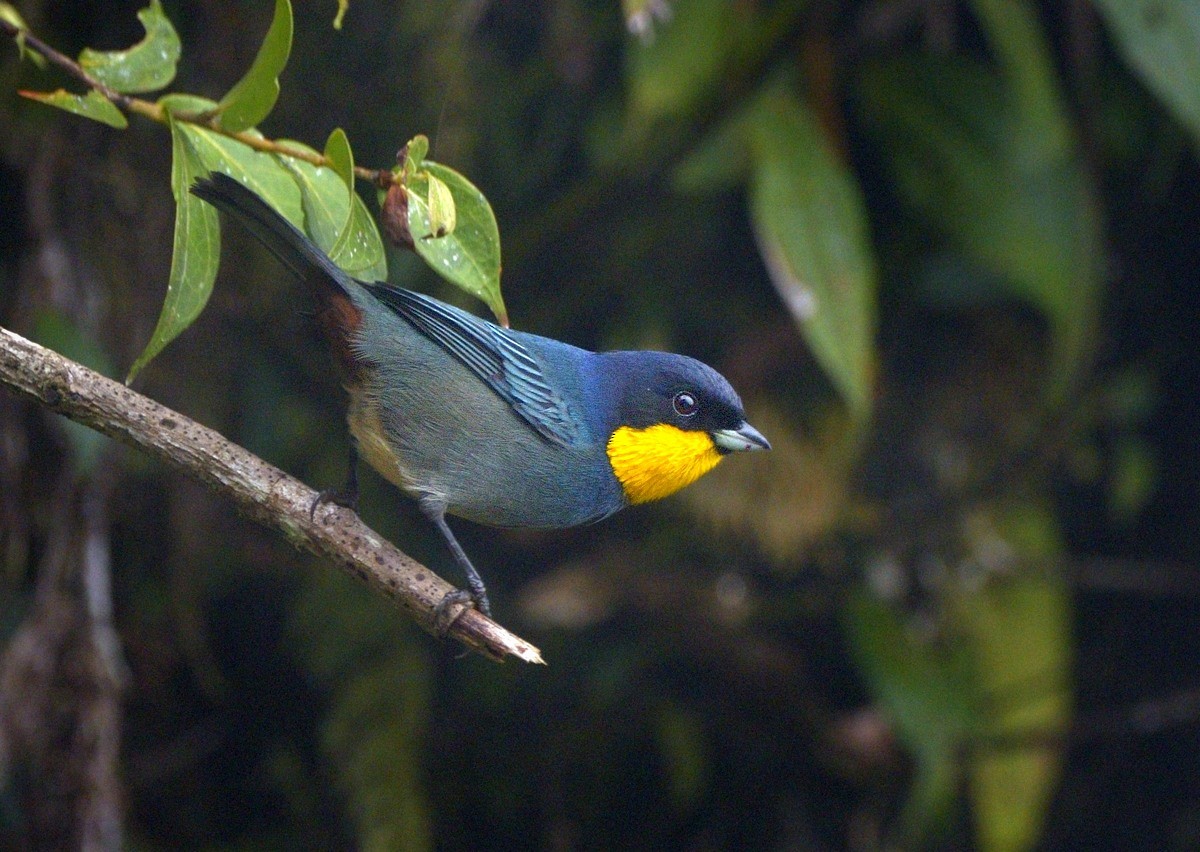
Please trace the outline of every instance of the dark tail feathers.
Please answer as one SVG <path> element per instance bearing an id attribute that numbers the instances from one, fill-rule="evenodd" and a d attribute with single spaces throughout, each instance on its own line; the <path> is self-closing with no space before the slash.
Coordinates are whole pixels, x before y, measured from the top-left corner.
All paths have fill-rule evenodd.
<path id="1" fill-rule="evenodd" d="M 208 177 L 196 181 L 190 189 L 191 193 L 236 219 L 245 227 L 297 276 L 320 290 L 333 284 L 342 294 L 349 292 L 349 276 L 302 233 L 254 192 L 224 173 L 213 173 Z"/>

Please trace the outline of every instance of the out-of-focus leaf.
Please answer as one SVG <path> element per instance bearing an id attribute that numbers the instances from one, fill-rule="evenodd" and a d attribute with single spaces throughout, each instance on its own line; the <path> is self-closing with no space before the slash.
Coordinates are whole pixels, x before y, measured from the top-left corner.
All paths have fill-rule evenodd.
<path id="1" fill-rule="evenodd" d="M 1109 489 L 1109 511 L 1118 522 L 1127 524 L 1134 521 L 1154 492 L 1159 468 L 1154 450 L 1148 442 L 1136 436 L 1126 436 L 1115 445 Z"/>
<path id="2" fill-rule="evenodd" d="M 79 63 L 94 79 L 121 93 L 141 93 L 162 89 L 173 81 L 181 51 L 181 45 L 177 33 L 163 11 L 159 0 L 151 0 L 150 5 L 137 13 L 147 33 L 142 41 L 127 50 L 106 52 L 84 49 L 79 56 Z"/>
<path id="3" fill-rule="evenodd" d="M 300 191 L 291 173 L 271 154 L 258 151 L 242 143 L 203 127 L 180 122 L 179 131 L 185 135 L 190 147 L 198 156 L 207 172 L 223 172 L 250 188 L 296 226 L 303 229 L 304 219 Z"/>
<path id="4" fill-rule="evenodd" d="M 704 730 L 698 719 L 678 706 L 666 704 L 656 712 L 658 742 L 665 766 L 672 804 L 677 811 L 684 811 L 693 805 L 703 790 L 709 763 L 706 752 Z"/>
<path id="5" fill-rule="evenodd" d="M 961 61 L 923 58 L 919 61 L 897 61 L 871 70 L 864 76 L 860 100 L 905 198 L 954 240 L 960 250 L 1001 277 L 1011 293 L 1037 307 L 1052 326 L 1054 348 L 1046 387 L 1051 397 L 1060 397 L 1084 361 L 1098 311 L 1102 244 L 1098 208 L 1074 148 L 1054 143 L 1064 135 L 1058 119 L 1047 119 L 1048 127 L 1036 124 L 1035 116 L 1051 112 L 1044 107 L 1019 112 L 1008 88 L 980 66 Z"/>
<path id="6" fill-rule="evenodd" d="M 429 664 L 411 659 L 414 648 L 407 647 L 408 655 L 394 651 L 383 659 L 373 658 L 373 664 L 345 672 L 332 696 L 332 704 L 323 725 L 322 744 L 335 768 L 337 780 L 347 798 L 360 847 L 369 850 L 434 850 L 429 807 L 422 790 L 421 736 L 428 727 Z"/>
<path id="7" fill-rule="evenodd" d="M 641 121 L 687 114 L 693 105 L 717 84 L 730 52 L 731 4 L 724 0 L 676 0 L 672 5 L 671 20 L 662 24 L 654 39 L 630 45 L 627 53 L 630 105 L 632 113 Z"/>
<path id="8" fill-rule="evenodd" d="M 431 161 L 424 161 L 420 170 L 408 178 L 408 223 L 415 250 L 435 272 L 486 303 L 503 326 L 509 324 L 500 289 L 501 258 L 498 228 L 494 214 L 483 193 L 457 171 Z M 430 176 L 442 181 L 449 190 L 457 213 L 457 226 L 453 232 L 440 237 L 434 236 L 428 203 Z"/>
<path id="9" fill-rule="evenodd" d="M 1002 77 L 1012 109 L 1024 134 L 1021 144 L 1028 152 L 1046 160 L 1064 160 L 1073 157 L 1070 126 L 1059 92 L 1051 51 L 1039 24 L 1036 9 L 1029 0 L 974 0 L 973 8 L 983 25 L 993 51 L 1000 60 L 1003 70 Z"/>
<path id="10" fill-rule="evenodd" d="M 336 128 L 326 142 L 325 154 L 332 162 L 334 171 L 340 178 L 348 195 L 347 217 L 329 254 L 332 260 L 348 273 L 366 281 L 384 281 L 387 275 L 386 260 L 383 244 L 375 221 L 354 189 L 353 155 L 348 139 L 343 130 Z"/>
<path id="11" fill-rule="evenodd" d="M 20 91 L 22 96 L 108 125 L 118 129 L 124 129 L 129 125 L 126 116 L 113 104 L 96 90 L 90 90 L 84 95 L 69 93 L 62 89 L 50 93 Z"/>
<path id="12" fill-rule="evenodd" d="M 970 730 L 972 715 L 969 660 L 959 645 L 936 643 L 916 635 L 892 606 L 864 592 L 852 597 L 846 608 L 845 619 L 852 654 L 872 694 L 897 730 L 898 734 L 916 761 L 916 776 L 902 812 L 900 831 L 905 847 L 914 847 L 941 830 L 952 808 L 958 785 L 958 751 Z"/>
<path id="13" fill-rule="evenodd" d="M 1108 423 L 1126 430 L 1134 429 L 1145 423 L 1153 414 L 1161 401 L 1161 394 L 1156 385 L 1155 375 L 1143 367 L 1129 367 L 1106 375 L 1103 384 L 1103 416 Z"/>
<path id="14" fill-rule="evenodd" d="M 172 262 L 164 305 L 151 339 L 131 368 L 126 381 L 131 382 L 145 365 L 169 343 L 193 322 L 205 305 L 211 293 L 219 263 L 220 247 L 217 211 L 190 193 L 191 184 L 206 171 L 200 155 L 191 145 L 183 124 L 175 121 L 167 111 L 172 138 L 172 192 L 176 202 L 176 216 Z"/>
<path id="15" fill-rule="evenodd" d="M 44 310 L 37 313 L 31 335 L 32 339 L 66 357 L 110 378 L 116 375 L 111 359 L 93 336 L 87 334 L 66 316 L 57 310 Z M 107 442 L 106 437 L 97 431 L 62 417 L 59 422 L 75 455 L 76 468 L 82 473 L 89 473 L 94 469 Z"/>
<path id="16" fill-rule="evenodd" d="M 753 160 L 750 193 L 751 212 L 760 250 L 778 292 L 800 325 L 808 345 L 859 423 L 869 417 L 875 358 L 876 274 L 865 208 L 854 179 L 830 149 L 816 120 L 793 98 L 778 90 L 765 97 L 749 121 Z"/>
<path id="17" fill-rule="evenodd" d="M 332 168 L 315 166 L 304 160 L 284 155 L 276 155 L 281 163 L 288 169 L 299 188 L 304 217 L 304 229 L 319 247 L 327 253 L 331 251 L 349 214 L 349 198 L 343 180 Z M 312 154 L 317 154 L 315 150 L 301 143 L 290 140 L 281 140 L 282 145 Z"/>
<path id="18" fill-rule="evenodd" d="M 253 127 L 267 117 L 275 105 L 280 89 L 278 79 L 289 58 L 293 32 L 293 18 L 289 0 L 276 0 L 272 23 L 249 70 L 219 102 L 218 121 L 223 129 L 233 132 L 238 132 Z"/>
<path id="19" fill-rule="evenodd" d="M 356 831 L 356 846 L 365 850 L 424 850 L 434 848 L 429 806 L 424 789 L 423 743 L 427 740 L 432 689 L 431 665 L 426 648 L 411 631 L 405 631 L 386 602 L 331 572 L 311 575 L 297 601 L 292 630 L 299 655 L 306 669 L 327 689 L 329 706 L 321 727 L 321 744 Z"/>
<path id="20" fill-rule="evenodd" d="M 15 38 L 19 59 L 27 59 L 35 64 L 39 68 L 43 70 L 46 66 L 46 61 L 43 56 L 29 49 L 26 44 L 25 35 L 28 30 L 28 26 L 16 8 L 6 2 L 0 2 L 0 19 L 5 21 L 17 28 L 19 32 Z"/>
<path id="21" fill-rule="evenodd" d="M 750 171 L 750 153 L 746 144 L 748 120 L 746 114 L 738 114 L 710 132 L 673 171 L 671 176 L 673 188 L 679 192 L 696 194 L 730 189 L 741 185 Z"/>
<path id="22" fill-rule="evenodd" d="M 1121 53 L 1149 88 L 1193 135 L 1194 139 L 1200 144 L 1200 5 L 1193 2 L 1168 2 L 1164 0 L 1096 0 Z"/>
<path id="23" fill-rule="evenodd" d="M 979 849 L 994 851 L 1030 849 L 1040 837 L 1048 804 L 1058 781 L 1065 735 L 1070 723 L 1071 644 L 1069 592 L 1062 578 L 1048 571 L 1015 573 L 1023 567 L 1052 565 L 1063 549 L 1050 512 L 1025 502 L 999 513 L 981 511 L 966 521 L 965 534 L 971 551 L 955 581 L 945 585 L 938 644 L 915 636 L 896 611 L 863 593 L 852 599 L 847 622 L 855 658 L 875 698 L 892 719 L 901 738 L 917 760 L 918 772 L 905 807 L 905 847 L 925 838 L 958 790 L 963 770 L 967 775 Z"/>
<path id="24" fill-rule="evenodd" d="M 1061 745 L 1070 724 L 1072 655 L 1070 597 L 1065 581 L 1049 571 L 991 578 L 981 589 L 963 589 L 957 600 L 955 622 L 972 654 L 977 713 L 974 734 L 979 744 L 969 752 L 969 788 L 979 848 L 988 852 L 1031 849 L 1041 836 L 1047 808 L 1058 783 L 1063 754 Z M 1061 544 L 1049 510 L 1025 504 L 997 518 L 994 531 L 978 523 L 971 543 L 977 562 L 985 565 L 996 553 L 1018 565 L 1052 565 L 1061 555 Z"/>

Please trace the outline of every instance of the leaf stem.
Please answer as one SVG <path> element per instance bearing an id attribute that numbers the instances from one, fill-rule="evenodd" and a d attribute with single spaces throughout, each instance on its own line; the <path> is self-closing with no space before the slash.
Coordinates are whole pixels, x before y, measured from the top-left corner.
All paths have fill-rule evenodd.
<path id="1" fill-rule="evenodd" d="M 101 95 L 125 112 L 136 114 L 165 125 L 167 120 L 165 111 L 158 103 L 122 94 L 93 77 L 78 63 L 39 39 L 28 30 L 0 18 L 0 32 L 14 39 L 23 38 L 25 46 L 41 56 L 73 78 Z M 307 162 L 315 166 L 332 167 L 331 161 L 322 154 L 316 154 L 273 141 L 250 131 L 231 132 L 222 128 L 212 113 L 180 113 L 173 113 L 173 119 L 197 125 L 237 141 L 257 151 L 284 155 Z M 385 188 L 392 183 L 391 169 L 373 169 L 356 166 L 353 171 L 356 177 Z"/>

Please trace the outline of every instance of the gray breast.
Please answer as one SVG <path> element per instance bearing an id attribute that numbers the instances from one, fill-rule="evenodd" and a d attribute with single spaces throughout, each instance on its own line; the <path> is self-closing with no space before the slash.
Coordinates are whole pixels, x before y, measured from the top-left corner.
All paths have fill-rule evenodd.
<path id="1" fill-rule="evenodd" d="M 396 457 L 400 475 L 387 477 L 415 496 L 424 494 L 443 500 L 449 513 L 495 527 L 569 527 L 597 520 L 622 507 L 620 488 L 610 471 L 603 442 L 585 441 L 569 448 L 546 440 L 515 414 L 511 407 L 450 354 L 392 313 L 382 309 L 366 311 L 356 348 L 375 363 L 365 392 Z"/>

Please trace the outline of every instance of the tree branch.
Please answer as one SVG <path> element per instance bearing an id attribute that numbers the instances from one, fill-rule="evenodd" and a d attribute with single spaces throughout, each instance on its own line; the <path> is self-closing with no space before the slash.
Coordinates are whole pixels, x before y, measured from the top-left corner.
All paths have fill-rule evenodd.
<path id="1" fill-rule="evenodd" d="M 204 426 L 124 386 L 0 327 L 0 382 L 57 413 L 140 450 L 192 476 L 235 502 L 244 516 L 282 533 L 294 545 L 331 561 L 407 611 L 424 630 L 438 636 L 436 609 L 453 587 L 379 536 L 349 510 L 329 505 L 309 518 L 315 491 Z M 538 649 L 467 606 L 450 626 L 449 636 L 498 662 L 510 655 L 527 662 L 544 663 Z"/>

